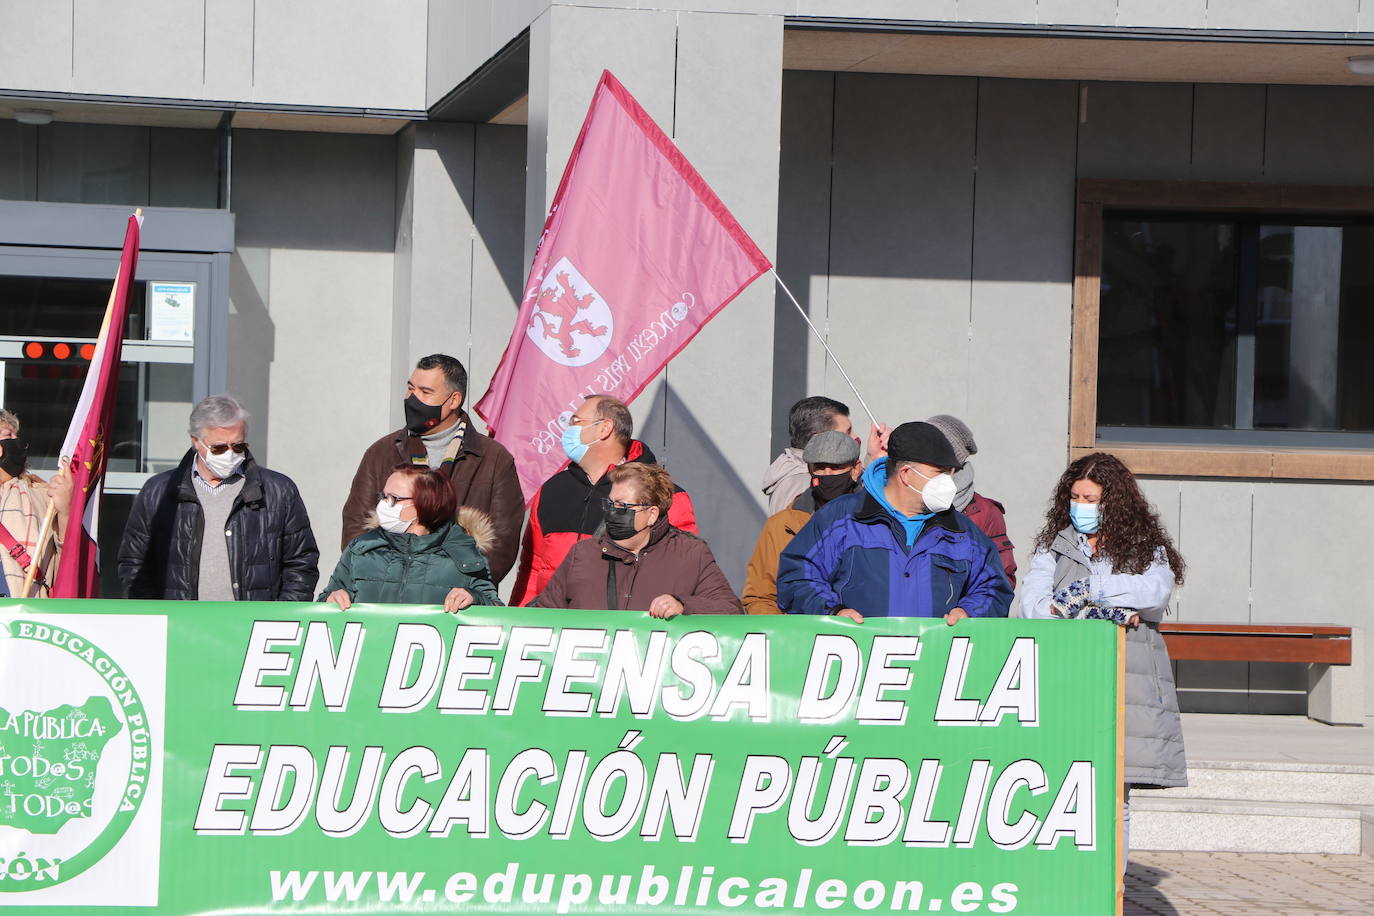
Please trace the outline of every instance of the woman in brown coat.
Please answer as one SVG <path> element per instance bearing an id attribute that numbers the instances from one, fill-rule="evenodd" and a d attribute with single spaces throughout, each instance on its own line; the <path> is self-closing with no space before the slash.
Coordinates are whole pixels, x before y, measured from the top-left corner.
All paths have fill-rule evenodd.
<path id="1" fill-rule="evenodd" d="M 648 611 L 652 616 L 666 619 L 681 614 L 741 614 L 744 610 L 704 541 L 669 524 L 668 517 L 675 486 L 663 467 L 628 462 L 610 471 L 611 490 L 604 501 L 605 524 L 596 537 L 578 542 L 566 556 L 541 594 L 526 605 L 533 607 Z"/>

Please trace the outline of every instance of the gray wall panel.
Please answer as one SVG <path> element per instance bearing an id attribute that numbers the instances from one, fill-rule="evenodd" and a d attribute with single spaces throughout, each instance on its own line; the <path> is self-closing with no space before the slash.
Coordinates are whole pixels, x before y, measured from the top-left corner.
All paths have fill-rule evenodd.
<path id="1" fill-rule="evenodd" d="M 1118 0 L 1039 0 L 1037 7 L 1037 22 L 1044 24 L 1066 24 L 1115 25 L 1118 14 Z"/>
<path id="2" fill-rule="evenodd" d="M 1374 161 L 1368 154 L 1374 146 L 1374 107 L 1370 89 L 1353 87 L 1322 87 L 1270 86 L 1268 92 L 1265 175 L 1268 180 L 1311 183 L 1366 184 L 1374 180 Z"/>
<path id="3" fill-rule="evenodd" d="M 254 63 L 254 5 L 228 0 L 213 0 L 204 4 L 205 27 L 204 74 L 203 94 L 207 99 L 248 99 L 253 97 Z"/>
<path id="4" fill-rule="evenodd" d="M 720 566 L 737 590 L 742 587 L 745 565 L 765 516 L 757 479 L 770 460 L 771 403 L 764 393 L 773 373 L 765 355 L 773 336 L 774 295 L 771 277 L 764 275 L 719 313 L 674 360 L 664 374 L 671 393 L 662 461 L 693 496 L 703 536 L 709 539 Z M 774 257 L 778 215 L 778 170 L 783 30 L 781 17 L 683 12 L 678 18 L 675 122 L 674 133 L 677 144 L 767 256 Z M 756 390 L 755 396 L 740 397 L 741 390 Z"/>
<path id="5" fill-rule="evenodd" d="M 73 33 L 73 0 L 52 0 L 36 4 L 30 0 L 0 0 L 0 86 L 15 89 L 40 89 L 52 91 L 71 91 L 73 83 L 71 52 Z"/>
<path id="6" fill-rule="evenodd" d="M 828 304 L 832 127 L 835 73 L 786 70 L 783 75 L 779 195 L 777 271 L 822 333 L 828 328 Z M 825 391 L 825 353 L 790 300 L 779 290 L 776 296 L 773 348 L 772 431 L 770 452 L 775 454 L 788 445 L 787 413 L 793 402 L 815 393 L 836 397 L 862 413 L 842 381 L 836 378 L 836 390 Z"/>
<path id="7" fill-rule="evenodd" d="M 21 124 L 13 120 L 0 120 L 0 198 L 14 200 L 34 200 L 36 196 L 38 175 L 38 133 L 35 127 Z"/>
<path id="8" fill-rule="evenodd" d="M 1368 632 L 1374 631 L 1374 605 L 1370 602 L 1367 578 L 1360 573 L 1368 567 L 1368 520 L 1374 517 L 1374 487 L 1366 484 L 1283 482 L 1256 487 L 1254 500 L 1253 621 L 1257 623 L 1327 623 L 1361 626 Z M 1314 536 L 1299 536 L 1300 520 L 1350 520 L 1311 527 Z M 1374 665 L 1366 673 L 1367 697 L 1374 702 Z"/>
<path id="9" fill-rule="evenodd" d="M 610 69 L 668 134 L 673 134 L 674 82 L 672 64 L 676 56 L 676 14 L 671 12 L 644 12 L 559 6 L 541 15 L 531 28 L 529 119 L 530 136 L 526 201 L 525 260 L 528 264 L 555 192 L 603 69 Z"/>
<path id="10" fill-rule="evenodd" d="M 76 91 L 117 95 L 182 97 L 193 86 L 198 97 L 203 78 L 205 27 L 204 6 L 179 0 L 139 0 L 137 12 L 132 15 L 127 5 L 106 3 L 101 0 L 74 0 L 73 87 Z M 150 23 L 156 23 L 156 42 L 150 41 Z"/>
<path id="11" fill-rule="evenodd" d="M 1084 84 L 1087 90 L 1086 103 L 1080 116 L 1078 178 L 1184 179 L 1188 177 L 1192 128 L 1192 88 L 1190 84 L 1112 83 L 1093 82 Z"/>
<path id="12" fill-rule="evenodd" d="M 1194 87 L 1192 158 L 1191 178 L 1195 180 L 1258 181 L 1264 179 L 1265 119 L 1266 86 L 1200 84 Z"/>
<path id="13" fill-rule="evenodd" d="M 1032 23 L 1036 22 L 1037 0 L 958 0 L 954 19 L 964 21 L 979 22 Z"/>
<path id="14" fill-rule="evenodd" d="M 797 0 L 797 16 L 831 16 L 842 15 L 869 18 L 913 19 L 920 20 L 952 20 L 957 18 L 958 0 L 862 0 L 861 5 L 849 0 Z"/>
<path id="15" fill-rule="evenodd" d="M 476 126 L 476 172 L 473 191 L 474 234 L 471 241 L 472 275 L 472 313 L 468 366 L 473 387 L 473 403 L 484 392 L 509 339 L 530 265 L 524 261 L 525 127 Z"/>
<path id="16" fill-rule="evenodd" d="M 149 204 L 153 206 L 211 208 L 218 207 L 219 181 L 216 167 L 219 151 L 219 139 L 216 131 L 152 128 L 150 132 L 149 167 Z"/>
<path id="17" fill-rule="evenodd" d="M 1072 180 L 1077 99 L 1074 83 L 995 80 L 981 80 L 978 95 L 977 176 L 975 193 L 970 362 L 964 373 L 969 392 L 965 419 L 974 431 L 980 449 L 975 461 L 977 490 L 1006 505 L 1008 529 L 1023 568 L 1029 561 L 1032 539 L 1041 526 L 1046 502 L 1067 462 L 1066 438 L 1068 417 L 1062 396 L 1068 385 L 1074 189 Z M 1015 384 L 1009 384 L 1008 370 L 1015 374 Z"/>
<path id="18" fill-rule="evenodd" d="M 1181 494 L 1179 481 L 1155 478 L 1140 478 L 1139 483 L 1143 494 L 1155 507 L 1163 523 L 1177 546 L 1180 539 L 1181 504 Z M 1178 615 L 1181 596 L 1176 588 L 1170 602 L 1170 612 L 1174 615 Z"/>
<path id="19" fill-rule="evenodd" d="M 1184 480 L 1178 483 L 1180 502 L 1177 546 L 1188 566 L 1187 579 L 1179 594 L 1178 609 L 1181 620 L 1191 622 L 1248 623 L 1250 619 L 1250 593 L 1253 483 L 1245 481 Z"/>
<path id="20" fill-rule="evenodd" d="M 944 412 L 959 414 L 966 410 L 972 224 L 975 79 L 839 74 L 836 90 L 836 125 L 830 295 L 831 345 L 881 420 L 891 424 Z M 835 393 L 841 384 L 828 368 L 825 389 Z"/>
<path id="21" fill-rule="evenodd" d="M 231 271 L 230 386 L 257 416 L 250 433 L 256 452 L 268 466 L 290 475 L 301 489 L 321 549 L 321 575 L 329 575 L 337 558 L 341 508 L 363 448 L 390 428 L 391 404 L 401 398 L 390 360 L 396 162 L 394 138 L 236 130 L 233 185 L 238 247 Z M 347 420 L 331 422 L 330 406 L 346 402 Z"/>
<path id="22" fill-rule="evenodd" d="M 1205 28 L 1206 22 L 1207 0 L 1118 0 L 1116 24 L 1121 27 L 1150 27 Z"/>
<path id="23" fill-rule="evenodd" d="M 294 0 L 290 3 L 257 4 L 255 20 L 254 91 L 256 99 L 302 104 L 411 109 L 425 108 L 425 57 L 427 18 L 425 3 L 378 4 L 361 0 Z"/>
<path id="24" fill-rule="evenodd" d="M 1360 0 L 1207 0 L 1207 27 L 1221 29 L 1268 30 L 1352 31 L 1356 29 Z"/>

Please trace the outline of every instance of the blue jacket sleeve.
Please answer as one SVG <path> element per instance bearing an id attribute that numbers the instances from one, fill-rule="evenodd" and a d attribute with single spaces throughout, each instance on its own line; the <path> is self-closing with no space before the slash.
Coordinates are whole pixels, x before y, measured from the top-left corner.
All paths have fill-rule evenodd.
<path id="1" fill-rule="evenodd" d="M 1029 569 L 1021 579 L 1021 608 L 1020 613 L 1023 618 L 1038 619 L 1050 619 L 1053 615 L 1050 608 L 1052 596 L 1052 586 L 1056 563 L 1055 555 L 1049 551 L 1041 549 L 1036 551 L 1031 558 Z"/>
<path id="2" fill-rule="evenodd" d="M 1007 617 L 1013 596 L 1013 592 L 1007 580 L 999 552 L 991 540 L 980 530 L 970 523 L 968 528 L 974 554 L 964 595 L 959 605 L 972 617 Z"/>
<path id="3" fill-rule="evenodd" d="M 814 514 L 782 552 L 779 558 L 777 586 L 779 608 L 786 613 L 829 614 L 842 602 L 830 583 L 839 561 L 839 539 L 829 535 L 828 529 L 835 521 L 834 513 L 823 511 Z"/>

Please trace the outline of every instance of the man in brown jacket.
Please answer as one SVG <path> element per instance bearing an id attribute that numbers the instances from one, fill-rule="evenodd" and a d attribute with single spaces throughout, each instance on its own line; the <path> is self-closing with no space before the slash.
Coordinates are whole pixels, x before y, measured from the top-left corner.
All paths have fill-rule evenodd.
<path id="1" fill-rule="evenodd" d="M 478 509 L 489 517 L 495 529 L 495 541 L 487 556 L 494 582 L 499 583 L 515 563 L 524 511 L 524 500 L 512 456 L 502 444 L 477 432 L 463 408 L 468 376 L 460 360 L 437 353 L 419 360 L 407 383 L 405 406 L 406 426 L 378 439 L 364 452 L 342 512 L 342 547 L 367 529 L 384 483 L 397 463 L 424 464 L 448 476 L 460 505 Z"/>
<path id="2" fill-rule="evenodd" d="M 835 497 L 856 490 L 861 469 L 858 444 L 849 434 L 836 430 L 827 430 L 812 436 L 802 451 L 811 486 L 794 499 L 788 507 L 766 519 L 747 569 L 743 600 L 746 611 L 751 614 L 781 614 L 777 604 L 777 578 L 779 557 L 782 551 L 818 508 Z"/>
<path id="3" fill-rule="evenodd" d="M 653 616 L 666 619 L 681 614 L 741 614 L 742 607 L 704 540 L 672 526 L 667 516 L 676 489 L 669 474 L 660 466 L 631 462 L 608 471 L 611 488 L 605 503 L 605 525 L 597 537 L 574 543 L 541 593 L 526 605 L 533 607 L 648 611 Z"/>

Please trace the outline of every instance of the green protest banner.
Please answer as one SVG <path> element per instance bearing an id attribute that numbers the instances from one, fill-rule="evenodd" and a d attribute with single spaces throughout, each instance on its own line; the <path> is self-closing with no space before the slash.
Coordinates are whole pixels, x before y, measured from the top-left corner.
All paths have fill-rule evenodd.
<path id="1" fill-rule="evenodd" d="M 323 605 L 84 601 L 0 601 L 0 906 L 36 913 L 456 912 L 605 913 L 858 912 L 1108 914 L 1120 907 L 1120 631 L 1102 622 L 871 619 L 860 625 L 834 618 L 682 617 L 660 622 L 642 614 L 472 607 L 456 617 L 424 607 L 355 606 L 344 614 Z"/>

